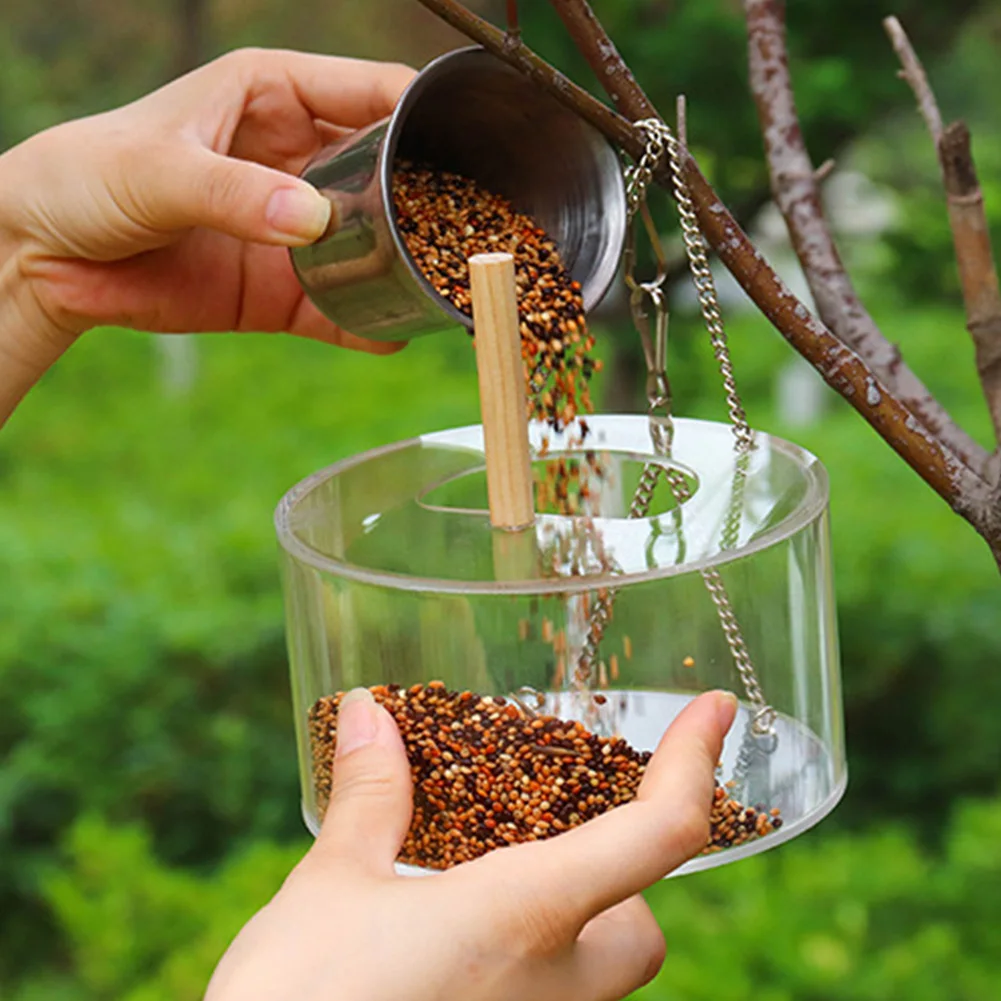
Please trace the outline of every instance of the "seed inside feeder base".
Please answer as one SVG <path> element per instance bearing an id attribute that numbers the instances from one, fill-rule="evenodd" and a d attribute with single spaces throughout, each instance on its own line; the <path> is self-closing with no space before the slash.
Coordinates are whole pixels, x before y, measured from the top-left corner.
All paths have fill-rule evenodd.
<path id="1" fill-rule="evenodd" d="M 395 718 L 408 755 L 414 787 L 414 815 L 398 861 L 425 868 L 444 869 L 507 845 L 545 839 L 572 828 L 634 798 L 651 754 L 635 750 L 621 738 L 596 736 L 577 722 L 546 715 L 531 715 L 512 700 L 449 690 L 440 681 L 404 689 L 396 685 L 372 686 L 372 694 Z M 743 806 L 717 784 L 712 807 L 706 852 L 734 846 L 777 829 L 782 823 L 777 813 Z M 321 818 L 329 801 L 340 694 L 321 698 L 310 708 L 309 723 L 317 804 Z"/>

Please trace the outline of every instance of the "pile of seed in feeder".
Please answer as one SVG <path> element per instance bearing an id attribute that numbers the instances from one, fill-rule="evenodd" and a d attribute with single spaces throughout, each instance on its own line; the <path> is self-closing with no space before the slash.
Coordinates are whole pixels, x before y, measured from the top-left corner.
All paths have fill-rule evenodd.
<path id="1" fill-rule="evenodd" d="M 546 422 L 558 433 L 572 424 L 579 416 L 593 410 L 587 383 L 602 364 L 589 356 L 595 341 L 587 329 L 580 284 L 574 281 L 562 262 L 556 243 L 529 216 L 515 211 L 506 199 L 457 174 L 401 162 L 393 177 L 393 194 L 398 226 L 414 263 L 438 293 L 464 314 L 471 315 L 468 258 L 478 253 L 507 252 L 514 256 L 522 349 L 532 417 Z M 581 438 L 586 437 L 587 425 L 581 422 Z"/>
<path id="2" fill-rule="evenodd" d="M 371 687 L 373 696 L 395 719 L 409 757 L 414 788 L 414 815 L 398 860 L 430 869 L 445 869 L 506 845 L 545 839 L 576 826 L 634 798 L 651 754 L 637 751 L 620 738 L 601 737 L 587 731 L 580 723 L 531 713 L 513 700 L 452 691 L 438 681 L 405 689 L 392 685 Z M 776 829 L 782 824 L 777 814 L 746 808 L 731 798 L 724 787 L 716 787 L 707 851 L 733 846 Z M 340 694 L 318 699 L 309 712 L 313 775 L 320 817 L 329 802 Z"/>

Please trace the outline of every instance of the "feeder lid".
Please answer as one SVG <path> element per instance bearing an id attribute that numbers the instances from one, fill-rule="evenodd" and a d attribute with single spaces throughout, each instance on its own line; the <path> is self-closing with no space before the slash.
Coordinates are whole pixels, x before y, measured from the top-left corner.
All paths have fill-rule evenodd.
<path id="1" fill-rule="evenodd" d="M 650 580 L 701 570 L 738 559 L 787 539 L 824 515 L 828 497 L 828 479 L 820 461 L 800 447 L 763 433 L 755 434 L 755 448 L 739 460 L 730 425 L 676 418 L 671 459 L 655 454 L 646 416 L 625 415 L 587 418 L 591 431 L 584 445 L 576 445 L 541 424 L 530 425 L 536 480 L 545 475 L 547 463 L 584 463 L 586 451 L 594 451 L 604 473 L 582 503 L 588 518 L 539 511 L 534 528 L 521 533 L 501 533 L 489 524 L 482 428 L 477 425 L 425 435 L 345 459 L 302 481 L 283 498 L 276 513 L 276 526 L 283 546 L 304 563 L 326 573 L 368 583 L 418 591 L 455 592 L 565 593 Z M 645 463 L 657 463 L 681 476 L 691 496 L 679 505 L 662 475 L 646 517 L 629 518 L 629 507 Z M 574 569 L 556 554 L 566 550 L 566 539 L 586 540 L 584 566 Z"/>

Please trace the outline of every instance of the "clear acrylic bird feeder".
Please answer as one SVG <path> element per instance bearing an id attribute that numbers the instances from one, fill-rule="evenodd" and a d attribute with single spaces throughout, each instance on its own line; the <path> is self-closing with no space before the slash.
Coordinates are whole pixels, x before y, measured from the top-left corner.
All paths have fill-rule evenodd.
<path id="1" fill-rule="evenodd" d="M 676 168 L 682 227 L 701 304 L 723 372 L 731 424 L 672 418 L 665 362 L 666 312 L 660 281 L 636 283 L 628 252 L 627 277 L 650 368 L 650 414 L 590 416 L 587 440 L 535 423 L 529 427 L 537 483 L 576 471 L 580 491 L 574 516 L 538 503 L 534 526 L 514 534 L 490 528 L 481 426 L 424 435 L 342 461 L 309 477 L 284 496 L 275 515 L 282 556 L 293 696 L 305 822 L 316 833 L 329 789 L 331 746 L 323 737 L 338 695 L 359 685 L 377 688 L 399 707 L 408 696 L 420 701 L 419 725 L 443 744 L 425 744 L 424 774 L 437 774 L 434 794 L 418 789 L 417 818 L 401 861 L 431 870 L 501 843 L 552 836 L 608 805 L 616 784 L 607 762 L 618 759 L 633 769 L 637 756 L 653 750 L 676 714 L 701 691 L 722 687 L 737 692 L 741 706 L 720 758 L 713 838 L 704 852 L 677 871 L 686 873 L 752 854 L 797 836 L 832 810 L 847 780 L 828 518 L 828 479 L 820 462 L 802 448 L 747 427 L 734 384 L 702 238 Z M 629 214 L 641 219 L 651 170 L 667 154 L 677 169 L 680 146 L 662 123 L 651 122 L 647 155 L 628 175 Z M 650 304 L 654 307 L 653 331 L 645 326 Z M 508 728 L 493 741 L 490 726 Z"/>

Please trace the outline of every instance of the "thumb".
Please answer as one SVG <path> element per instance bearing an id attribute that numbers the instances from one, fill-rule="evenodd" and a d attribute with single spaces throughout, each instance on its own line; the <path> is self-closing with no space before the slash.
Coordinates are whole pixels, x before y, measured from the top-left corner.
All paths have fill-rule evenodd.
<path id="1" fill-rule="evenodd" d="M 395 722 L 386 710 L 377 705 L 368 689 L 358 688 L 341 697 L 337 722 L 337 738 L 331 797 L 315 849 L 341 860 L 351 860 L 378 875 L 389 874 L 410 823 L 412 811 L 412 786 L 407 756 Z"/>
<path id="2" fill-rule="evenodd" d="M 188 147 L 183 156 L 174 155 L 168 169 L 157 168 L 149 174 L 151 187 L 136 198 L 140 222 L 157 232 L 198 227 L 214 229 L 243 240 L 282 246 L 306 245 L 319 239 L 327 229 L 331 214 L 331 203 L 311 184 L 284 172 L 249 161 L 222 155 L 201 147 Z M 138 195 L 134 178 L 129 187 Z"/>
<path id="3" fill-rule="evenodd" d="M 566 923 L 555 932 L 574 939 L 592 918 L 643 890 L 706 847 L 714 785 L 714 770 L 737 709 L 737 697 L 725 692 L 707 692 L 691 701 L 670 725 L 647 768 L 636 799 L 546 842 L 525 845 L 510 853 L 497 852 L 473 863 L 483 871 L 492 865 L 501 881 L 505 870 L 518 872 L 522 894 L 508 896 L 515 908 L 553 911 L 545 902 L 559 900 L 558 918 Z"/>

